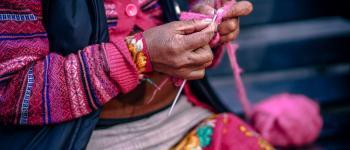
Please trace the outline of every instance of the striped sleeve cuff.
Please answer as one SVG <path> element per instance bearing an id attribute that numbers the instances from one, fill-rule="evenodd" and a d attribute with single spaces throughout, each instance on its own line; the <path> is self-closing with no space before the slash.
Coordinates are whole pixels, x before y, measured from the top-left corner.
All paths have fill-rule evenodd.
<path id="1" fill-rule="evenodd" d="M 131 56 L 129 52 L 126 44 L 123 38 L 116 38 L 111 40 L 111 43 L 106 43 L 105 48 L 107 63 L 109 67 L 109 74 L 111 78 L 115 81 L 116 81 L 120 88 L 122 93 L 127 93 L 134 89 L 137 86 L 139 82 L 137 70 L 136 66 L 132 60 Z"/>

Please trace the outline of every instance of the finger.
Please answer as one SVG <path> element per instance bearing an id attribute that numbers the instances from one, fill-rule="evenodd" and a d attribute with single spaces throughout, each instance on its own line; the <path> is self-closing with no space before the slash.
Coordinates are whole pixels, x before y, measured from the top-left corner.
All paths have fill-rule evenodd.
<path id="1" fill-rule="evenodd" d="M 219 30 L 220 35 L 223 35 L 228 34 L 235 31 L 238 27 L 238 20 L 236 17 L 235 19 L 231 19 L 223 21 L 219 26 L 218 32 Z"/>
<path id="2" fill-rule="evenodd" d="M 186 51 L 182 52 L 180 56 L 172 58 L 169 58 L 169 62 L 168 65 L 173 68 L 178 68 L 176 69 L 187 67 L 206 67 L 202 65 L 212 61 L 213 59 L 213 54 L 211 49 L 209 45 L 205 45 L 207 46 L 191 51 Z"/>
<path id="3" fill-rule="evenodd" d="M 239 29 L 236 30 L 236 31 L 223 36 L 221 36 L 219 44 L 220 43 L 221 44 L 236 40 L 239 34 Z"/>
<path id="4" fill-rule="evenodd" d="M 197 70 L 206 69 L 207 67 L 211 65 L 212 61 L 202 64 L 199 64 L 187 66 L 182 67 L 186 69 Z"/>
<path id="5" fill-rule="evenodd" d="M 209 45 L 207 45 L 203 47 L 188 53 L 186 56 L 189 63 L 188 64 L 188 65 L 197 66 L 202 66 L 207 63 L 211 62 L 213 59 L 213 53 Z"/>
<path id="6" fill-rule="evenodd" d="M 193 80 L 202 79 L 205 75 L 205 69 L 203 69 L 199 70 L 191 71 L 186 77 L 185 75 L 185 79 L 189 80 Z"/>
<path id="7" fill-rule="evenodd" d="M 212 6 L 205 4 L 201 4 L 203 5 L 198 5 L 194 7 L 194 11 L 202 14 L 209 15 L 213 15 L 215 14 L 215 10 Z"/>
<path id="8" fill-rule="evenodd" d="M 224 20 L 227 19 L 235 17 L 244 16 L 245 16 L 249 14 L 253 11 L 253 7 L 252 3 L 251 3 L 247 1 L 241 1 L 237 3 L 236 3 L 228 13 L 227 12 L 223 18 Z"/>
<path id="9" fill-rule="evenodd" d="M 209 61 L 211 62 L 206 63 L 202 66 L 200 66 L 206 68 L 209 67 L 212 63 L 213 61 Z"/>
<path id="10" fill-rule="evenodd" d="M 211 23 L 209 26 L 201 31 L 186 35 L 181 36 L 179 40 L 183 41 L 181 43 L 183 47 L 183 49 L 190 50 L 199 49 L 197 48 L 203 47 L 203 46 L 208 44 L 215 34 L 217 26 L 215 23 Z"/>
<path id="11" fill-rule="evenodd" d="M 204 29 L 210 25 L 212 21 L 212 19 L 204 19 L 202 20 L 195 20 L 183 21 L 179 21 L 175 22 L 175 27 L 178 34 L 185 35 L 190 34 L 196 32 L 198 32 Z"/>
<path id="12" fill-rule="evenodd" d="M 235 34 L 234 33 L 230 33 L 224 36 L 221 36 L 220 41 L 220 43 L 225 43 L 231 41 L 233 39 L 234 39 Z"/>
<path id="13" fill-rule="evenodd" d="M 182 69 L 174 71 L 174 75 L 173 73 L 172 76 L 189 80 L 193 80 L 203 78 L 205 74 L 205 70 L 204 68 L 200 69 L 186 68 L 182 68 Z"/>
<path id="14" fill-rule="evenodd" d="M 192 65 L 194 64 L 187 66 L 184 67 L 190 67 L 196 69 L 204 69 L 208 67 L 212 64 L 213 61 L 208 61 L 210 62 L 207 62 L 203 64 L 196 64 Z"/>
<path id="15" fill-rule="evenodd" d="M 172 67 L 167 65 L 159 64 L 158 64 L 154 66 L 162 73 L 176 77 L 185 79 L 189 79 L 189 80 L 202 78 L 204 76 L 205 68 L 210 65 L 208 64 L 204 64 L 207 66 L 201 65 L 203 66 L 194 66 L 178 68 Z"/>

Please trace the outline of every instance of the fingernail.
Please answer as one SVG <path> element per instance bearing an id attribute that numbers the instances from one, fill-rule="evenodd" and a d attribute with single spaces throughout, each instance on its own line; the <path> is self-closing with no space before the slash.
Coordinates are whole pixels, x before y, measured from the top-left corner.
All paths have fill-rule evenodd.
<path id="1" fill-rule="evenodd" d="M 211 23 L 212 21 L 212 19 L 211 18 L 208 18 L 201 20 L 206 23 Z"/>

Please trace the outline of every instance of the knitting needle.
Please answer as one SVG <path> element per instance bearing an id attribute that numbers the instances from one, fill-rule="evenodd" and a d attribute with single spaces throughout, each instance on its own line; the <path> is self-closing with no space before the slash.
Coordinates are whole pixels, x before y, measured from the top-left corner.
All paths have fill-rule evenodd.
<path id="1" fill-rule="evenodd" d="M 184 80 L 181 85 L 177 94 L 171 106 L 170 111 L 169 111 L 167 116 L 169 117 L 171 114 L 175 106 L 175 105 L 177 102 L 183 89 L 185 84 L 186 84 L 187 80 Z"/>
<path id="2" fill-rule="evenodd" d="M 212 20 L 212 23 L 214 23 L 218 15 L 217 11 L 218 10 L 214 9 L 214 14 L 215 14 Z"/>

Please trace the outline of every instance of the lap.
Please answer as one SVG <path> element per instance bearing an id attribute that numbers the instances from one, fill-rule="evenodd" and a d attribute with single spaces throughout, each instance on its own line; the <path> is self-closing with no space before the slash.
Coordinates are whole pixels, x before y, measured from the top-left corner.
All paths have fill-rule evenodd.
<path id="1" fill-rule="evenodd" d="M 223 149 L 228 150 L 259 150 L 261 149 L 266 150 L 270 150 L 275 149 L 249 126 L 236 116 L 230 113 L 223 113 L 211 116 L 205 119 L 185 136 L 179 143 L 175 145 L 172 149 L 175 150 L 197 150 L 201 149 L 212 150 L 219 150 Z"/>

